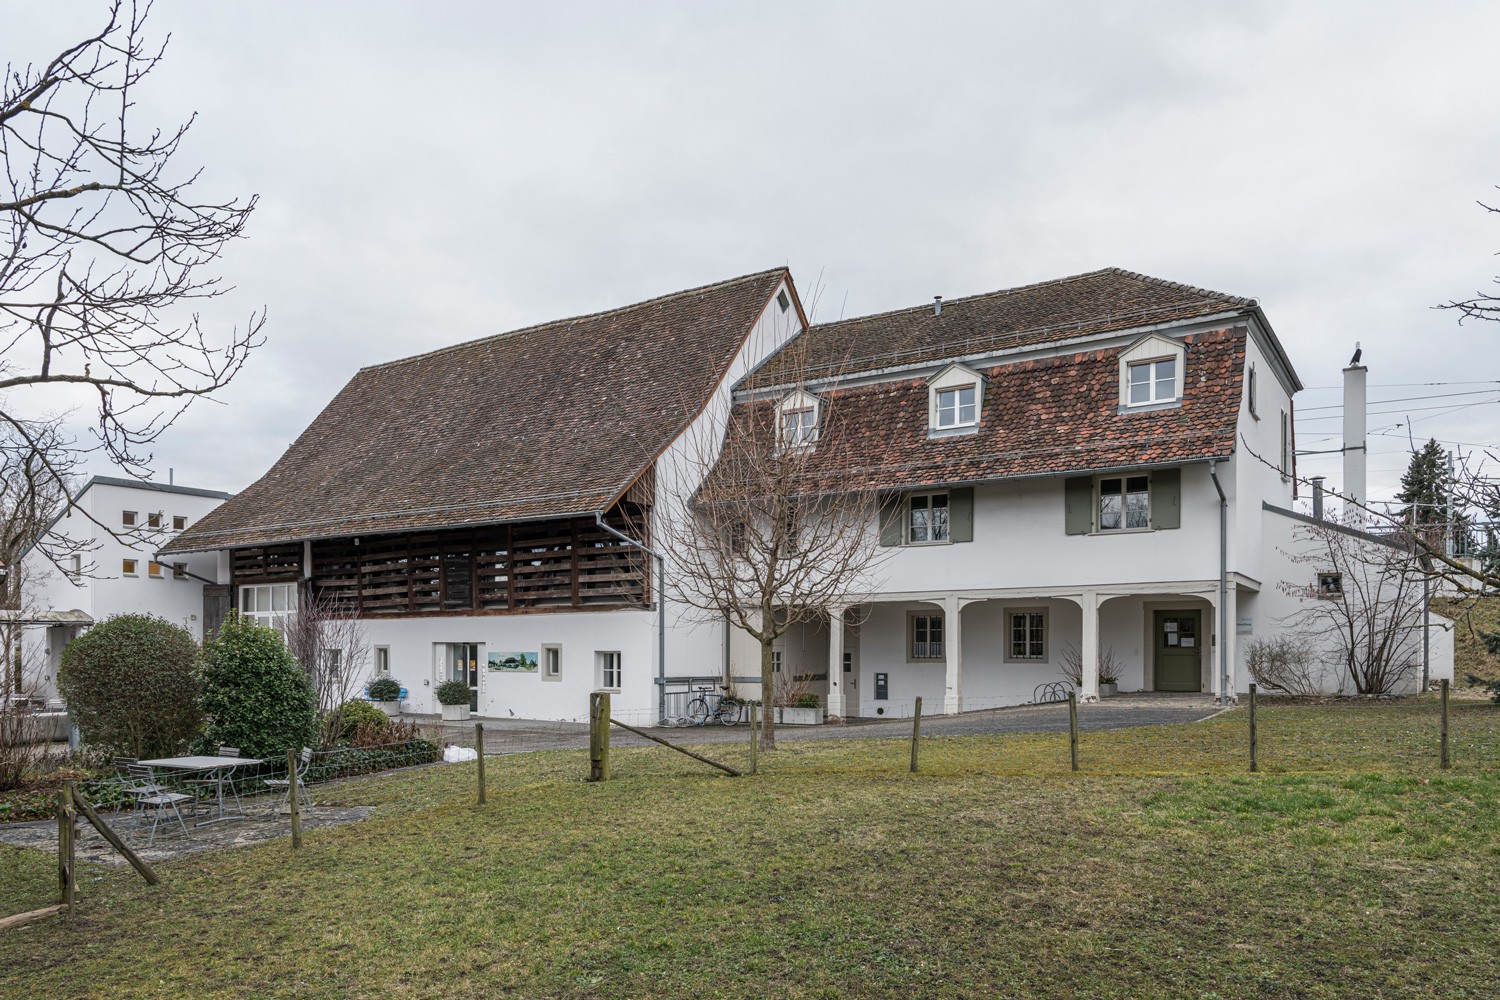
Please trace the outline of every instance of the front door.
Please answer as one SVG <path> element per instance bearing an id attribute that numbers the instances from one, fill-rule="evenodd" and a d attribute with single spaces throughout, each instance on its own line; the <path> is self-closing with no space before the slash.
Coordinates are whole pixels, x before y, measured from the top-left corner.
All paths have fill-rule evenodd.
<path id="1" fill-rule="evenodd" d="M 470 689 L 470 712 L 478 711 L 479 677 L 479 650 L 477 644 L 457 643 L 449 645 L 449 679 L 463 681 Z"/>
<path id="2" fill-rule="evenodd" d="M 1182 692 L 1198 692 L 1202 691 L 1201 648 L 1202 641 L 1200 612 L 1155 611 L 1154 615 L 1155 671 L 1155 689 L 1159 691 Z"/>

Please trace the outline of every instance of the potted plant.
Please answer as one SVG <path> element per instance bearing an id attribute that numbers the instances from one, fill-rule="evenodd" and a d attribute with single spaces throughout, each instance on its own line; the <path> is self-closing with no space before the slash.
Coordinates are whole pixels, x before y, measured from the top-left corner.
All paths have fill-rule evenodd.
<path id="1" fill-rule="evenodd" d="M 810 693 L 804 693 L 797 696 L 789 706 L 778 709 L 778 720 L 781 724 L 792 725 L 819 725 L 822 721 L 822 712 L 818 695 Z"/>
<path id="2" fill-rule="evenodd" d="M 436 693 L 437 698 L 442 707 L 442 717 L 444 721 L 465 721 L 471 717 L 471 689 L 461 680 L 449 680 L 438 686 Z"/>
<path id="3" fill-rule="evenodd" d="M 1101 698 L 1117 695 L 1118 690 L 1118 682 L 1119 666 L 1114 657 L 1112 647 L 1108 647 L 1101 653 L 1098 669 L 1098 693 Z"/>
<path id="4" fill-rule="evenodd" d="M 390 717 L 398 716 L 400 712 L 400 704 L 399 700 L 401 688 L 399 682 L 389 677 L 381 677 L 371 682 L 366 689 L 367 698 L 378 703 L 379 707 Z"/>

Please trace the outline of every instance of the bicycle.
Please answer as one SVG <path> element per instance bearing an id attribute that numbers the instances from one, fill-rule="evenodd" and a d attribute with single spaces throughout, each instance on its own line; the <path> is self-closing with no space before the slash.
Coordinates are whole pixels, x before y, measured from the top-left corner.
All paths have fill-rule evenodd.
<path id="1" fill-rule="evenodd" d="M 731 695 L 715 693 L 708 687 L 694 689 L 701 693 L 688 704 L 686 720 L 678 724 L 703 726 L 713 722 L 728 726 L 736 725 L 741 719 L 744 704 Z"/>

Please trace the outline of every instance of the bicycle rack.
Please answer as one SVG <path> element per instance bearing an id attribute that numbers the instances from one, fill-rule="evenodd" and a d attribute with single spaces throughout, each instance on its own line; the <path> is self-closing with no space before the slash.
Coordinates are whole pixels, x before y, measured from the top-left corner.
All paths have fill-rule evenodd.
<path id="1" fill-rule="evenodd" d="M 1067 701 L 1069 695 L 1074 689 L 1073 685 L 1065 680 L 1040 684 L 1034 689 L 1033 698 L 1033 704 L 1047 704 Z"/>

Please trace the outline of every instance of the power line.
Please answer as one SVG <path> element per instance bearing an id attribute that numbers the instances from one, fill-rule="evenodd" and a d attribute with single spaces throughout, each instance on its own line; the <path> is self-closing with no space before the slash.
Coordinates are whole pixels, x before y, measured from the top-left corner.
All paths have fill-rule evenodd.
<path id="1" fill-rule="evenodd" d="M 1370 384 L 1370 388 L 1403 388 L 1441 386 L 1453 386 L 1481 384 L 1485 385 L 1500 384 L 1500 380 L 1474 380 L 1472 381 L 1448 381 L 1405 383 L 1390 383 Z M 1342 388 L 1342 385 L 1330 385 L 1328 386 L 1318 386 L 1304 387 L 1304 391 L 1332 390 Z"/>
<path id="2" fill-rule="evenodd" d="M 1368 401 L 1374 405 L 1384 405 L 1389 403 L 1434 399 L 1453 398 L 1464 396 L 1481 395 L 1500 391 L 1495 389 L 1473 390 L 1464 392 L 1422 395 Z M 1301 408 L 1298 412 L 1305 413 L 1323 410 L 1342 410 L 1343 403 L 1322 406 Z"/>
<path id="3" fill-rule="evenodd" d="M 1470 407 L 1500 403 L 1500 398 L 1496 398 L 1455 405 L 1440 405 L 1427 407 L 1405 408 L 1390 410 L 1381 410 L 1367 411 L 1367 416 L 1382 415 L 1400 415 L 1431 410 L 1441 410 L 1452 412 Z M 1302 418 L 1299 413 L 1299 420 L 1305 419 L 1309 421 L 1340 419 L 1343 414 L 1327 414 Z"/>

